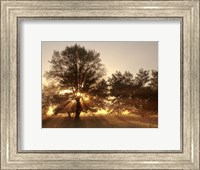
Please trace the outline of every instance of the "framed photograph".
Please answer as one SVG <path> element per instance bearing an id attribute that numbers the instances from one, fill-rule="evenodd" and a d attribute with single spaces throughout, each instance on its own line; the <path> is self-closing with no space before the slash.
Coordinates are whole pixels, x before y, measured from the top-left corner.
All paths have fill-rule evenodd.
<path id="1" fill-rule="evenodd" d="M 144 41 L 146 42 L 126 41 L 101 41 L 63 42 L 42 42 L 42 128 L 129 128 L 145 128 L 158 127 L 158 72 L 157 68 L 158 62 L 158 42 Z M 55 48 L 62 49 L 61 51 L 55 51 Z M 147 67 L 152 72 L 141 67 Z M 126 56 L 125 61 L 122 56 Z"/>
<path id="2" fill-rule="evenodd" d="M 199 63 L 199 1 L 75 1 L 29 1 L 7 1 L 1 0 L 1 169 L 181 169 L 200 170 L 199 155 Z"/>

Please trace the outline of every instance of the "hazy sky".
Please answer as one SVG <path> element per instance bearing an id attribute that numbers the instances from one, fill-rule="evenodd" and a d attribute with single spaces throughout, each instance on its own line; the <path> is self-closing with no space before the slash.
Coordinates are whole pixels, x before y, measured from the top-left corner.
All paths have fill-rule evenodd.
<path id="1" fill-rule="evenodd" d="M 66 46 L 70 46 L 75 44 L 79 44 L 87 49 L 91 49 L 96 51 L 100 53 L 100 57 L 102 61 L 102 62 L 105 66 L 107 72 L 107 76 L 110 76 L 111 74 L 116 72 L 116 70 L 122 72 L 126 71 L 130 71 L 135 77 L 135 75 L 141 67 L 142 68 L 149 70 L 154 69 L 158 70 L 158 42 L 153 41 L 137 42 L 138 41 L 133 42 L 129 41 L 125 42 L 118 41 L 112 42 L 107 42 L 109 41 L 103 42 L 94 41 L 88 42 L 89 41 L 81 42 L 77 42 L 79 41 L 73 42 L 69 42 L 65 41 L 67 42 L 42 42 L 42 74 L 49 70 L 50 66 L 48 61 L 51 59 L 54 50 L 59 51 L 60 51 L 64 50 Z"/>

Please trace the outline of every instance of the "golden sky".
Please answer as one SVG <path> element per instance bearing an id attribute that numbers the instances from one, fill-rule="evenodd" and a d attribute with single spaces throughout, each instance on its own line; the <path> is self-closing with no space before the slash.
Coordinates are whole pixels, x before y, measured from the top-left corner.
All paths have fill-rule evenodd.
<path id="1" fill-rule="evenodd" d="M 75 41 L 58 42 L 52 41 L 53 42 L 48 41 L 48 42 L 44 41 L 46 42 L 42 42 L 42 75 L 47 71 L 49 70 L 50 66 L 48 61 L 51 59 L 54 50 L 59 51 L 60 51 L 64 50 L 66 46 L 70 46 L 75 44 L 79 44 L 87 49 L 91 49 L 96 51 L 100 53 L 100 57 L 102 61 L 102 62 L 105 66 L 107 74 L 107 76 L 109 76 L 117 71 L 122 71 L 120 72 L 129 71 L 135 75 L 138 71 L 141 68 L 149 70 L 155 69 L 158 70 L 158 42 L 156 41 L 146 41 L 142 42 L 136 41 L 113 41 L 115 42 L 109 41 L 102 42 L 100 41 L 79 41 L 81 42 Z"/>

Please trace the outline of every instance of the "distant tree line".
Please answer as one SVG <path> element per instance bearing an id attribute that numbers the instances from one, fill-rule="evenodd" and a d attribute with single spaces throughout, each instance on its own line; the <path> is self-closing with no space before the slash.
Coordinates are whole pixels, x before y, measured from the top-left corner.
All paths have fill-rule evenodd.
<path id="1" fill-rule="evenodd" d="M 118 71 L 111 76 L 108 80 L 108 84 L 110 88 L 110 96 L 115 96 L 112 100 L 112 108 L 113 108 L 112 112 L 118 112 L 125 111 L 125 110 L 129 111 L 133 110 L 133 108 L 150 110 L 154 111 L 158 111 L 158 71 L 154 70 L 151 71 L 151 74 L 148 70 L 140 69 L 138 73 L 137 73 L 135 78 L 129 71 L 124 71 L 126 72 L 122 73 Z"/>

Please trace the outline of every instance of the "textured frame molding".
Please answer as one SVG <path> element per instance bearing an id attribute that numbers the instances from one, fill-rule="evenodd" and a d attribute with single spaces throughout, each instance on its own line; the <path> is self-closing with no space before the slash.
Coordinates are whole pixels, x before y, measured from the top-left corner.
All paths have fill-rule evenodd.
<path id="1" fill-rule="evenodd" d="M 199 170 L 199 105 L 199 44 L 199 1 L 105 1 L 33 1 L 29 0 L 23 1 L 18 0 L 8 1 L 1 0 L 1 169 L 188 169 Z M 70 153 L 38 152 L 40 153 L 19 152 L 17 146 L 18 142 L 17 137 L 18 133 L 17 122 L 18 107 L 19 73 L 18 69 L 19 65 L 18 60 L 18 33 L 17 26 L 19 18 L 48 18 L 52 19 L 59 18 L 83 18 L 88 18 L 153 18 L 182 18 L 183 30 L 182 39 L 183 71 L 182 69 L 183 107 L 184 107 L 182 121 L 183 127 L 182 152 L 162 152 L 158 153 L 148 152 L 149 153 L 141 152 L 139 153 L 135 152 L 127 153 L 123 152 L 115 153 L 105 153 L 99 152 L 93 153 Z"/>

